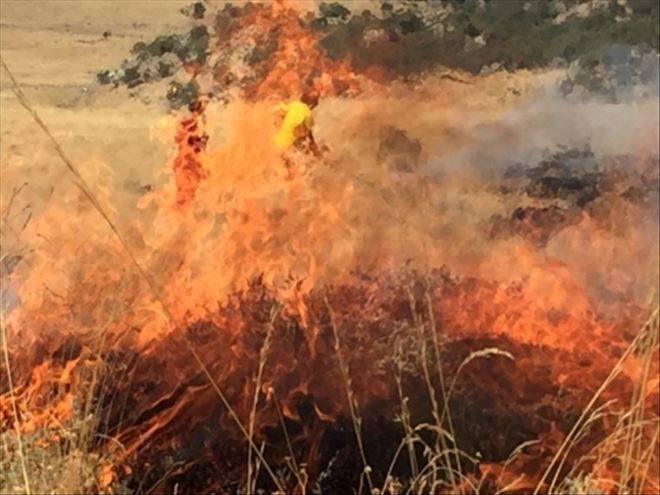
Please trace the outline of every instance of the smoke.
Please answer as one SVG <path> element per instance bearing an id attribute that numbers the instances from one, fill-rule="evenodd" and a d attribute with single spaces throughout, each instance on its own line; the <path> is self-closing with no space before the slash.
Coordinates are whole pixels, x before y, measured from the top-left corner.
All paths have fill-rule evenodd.
<path id="1" fill-rule="evenodd" d="M 474 141 L 450 154 L 436 157 L 427 164 L 430 175 L 467 169 L 483 173 L 501 174 L 506 168 L 515 163 L 534 165 L 550 153 L 565 149 L 589 149 L 599 157 L 629 155 L 639 157 L 658 156 L 660 152 L 658 133 L 660 127 L 659 100 L 657 96 L 644 96 L 634 100 L 616 103 L 610 103 L 598 98 L 573 95 L 563 96 L 557 90 L 556 81 L 538 89 L 494 122 L 476 125 L 471 131 Z"/>
<path id="2" fill-rule="evenodd" d="M 567 150 L 589 150 L 592 158 L 564 159 L 562 163 L 577 176 L 602 173 L 615 166 L 624 174 L 646 174 L 653 190 L 648 193 L 646 207 L 633 207 L 613 194 L 590 205 L 591 211 L 579 213 L 577 224 L 561 230 L 540 251 L 545 256 L 565 264 L 604 312 L 612 312 L 616 302 L 632 299 L 646 308 L 657 299 L 660 259 L 658 253 L 659 226 L 658 221 L 659 204 L 657 182 L 660 153 L 660 104 L 656 82 L 619 89 L 619 101 L 614 102 L 599 95 L 586 92 L 563 95 L 558 89 L 564 74 L 558 73 L 553 79 L 544 81 L 495 119 L 484 118 L 482 110 L 461 115 L 458 135 L 470 135 L 470 139 L 456 149 L 438 149 L 425 165 L 424 170 L 430 180 L 449 183 L 456 177 L 470 177 L 478 181 L 497 183 L 512 165 L 522 165 L 523 170 L 536 166 L 556 153 Z M 503 212 L 503 202 L 476 193 L 468 201 L 470 208 L 460 205 L 450 225 L 476 225 L 491 212 Z M 501 280 L 525 277 L 529 267 L 521 268 L 513 258 L 505 271 L 490 272 Z M 496 258 L 497 249 L 511 252 L 517 249 L 513 239 L 499 245 L 491 241 L 486 249 L 480 251 L 479 259 Z M 608 222 L 605 226 L 593 218 L 608 210 Z M 516 206 L 532 199 L 522 197 Z M 488 241 L 477 236 L 479 246 Z M 458 233 L 455 228 L 450 230 L 452 237 Z M 462 244 L 455 236 L 453 241 Z"/>
<path id="3" fill-rule="evenodd" d="M 566 265 L 578 283 L 606 307 L 628 298 L 646 306 L 657 291 L 658 257 L 658 191 L 648 191 L 645 207 L 634 206 L 620 198 L 621 191 L 609 193 L 583 211 L 559 198 L 552 202 L 535 200 L 525 193 L 505 198 L 495 191 L 505 172 L 515 163 L 528 170 L 561 151 L 578 150 L 590 152 L 576 158 L 562 157 L 562 164 L 577 177 L 589 174 L 598 176 L 613 168 L 626 175 L 642 174 L 652 183 L 660 149 L 658 134 L 660 128 L 659 99 L 654 83 L 618 88 L 618 102 L 587 91 L 563 95 L 559 88 L 566 75 L 564 69 L 542 72 L 499 73 L 458 82 L 435 75 L 428 76 L 413 87 L 395 86 L 354 100 L 332 99 L 319 107 L 318 136 L 332 147 L 339 163 L 339 173 L 353 173 L 378 185 L 374 188 L 362 187 L 352 202 L 352 209 L 362 212 L 353 216 L 359 252 L 396 252 L 398 261 L 416 259 L 431 265 L 447 264 L 454 272 L 512 282 L 530 276 L 530 270 L 545 270 L 550 259 Z M 543 207 L 553 203 L 568 220 L 545 246 L 535 247 L 533 263 L 519 263 L 519 253 L 531 248 L 517 236 L 499 240 L 488 237 L 489 220 L 495 215 L 510 217 L 514 209 L 530 204 Z M 401 129 L 409 139 L 422 144 L 422 161 L 411 174 L 388 175 L 377 155 L 383 127 Z M 593 219 L 607 215 L 607 222 Z"/>
<path id="4" fill-rule="evenodd" d="M 605 302 L 611 294 L 637 294 L 641 300 L 654 285 L 646 274 L 654 272 L 652 250 L 657 247 L 657 222 L 651 218 L 651 209 L 621 208 L 618 230 L 602 236 L 600 223 L 576 219 L 577 226 L 563 230 L 545 247 L 531 245 L 517 234 L 495 239 L 489 234 L 493 217 L 510 218 L 514 209 L 532 202 L 524 193 L 504 198 L 497 190 L 498 180 L 513 161 L 534 167 L 545 154 L 564 147 L 593 150 L 598 167 L 606 156 L 631 154 L 631 167 L 641 167 L 645 161 L 637 157 L 658 157 L 658 97 L 649 97 L 615 104 L 575 95 L 563 97 L 557 89 L 565 71 L 498 73 L 488 75 L 451 77 L 436 72 L 412 84 L 375 85 L 357 98 L 326 98 L 315 111 L 315 137 L 330 150 L 321 161 L 293 152 L 284 160 L 273 147 L 271 137 L 275 130 L 271 102 L 250 102 L 237 99 L 226 105 L 210 103 L 206 112 L 211 143 L 203 166 L 210 172 L 189 209 L 173 210 L 174 187 L 159 187 L 144 196 L 131 217 L 131 246 L 149 273 L 153 273 L 166 290 L 173 314 L 182 319 L 204 318 L 222 300 L 258 276 L 288 300 L 292 291 L 303 294 L 326 284 L 340 284 L 355 273 L 377 274 L 411 267 L 424 270 L 446 266 L 455 274 L 511 283 L 533 276 L 542 281 L 553 277 L 548 258 L 572 266 L 570 284 L 577 280 Z M 44 266 L 42 279 L 21 288 L 21 294 L 45 285 L 57 293 L 59 287 L 79 287 L 94 297 L 105 285 L 93 291 L 77 280 L 67 284 L 49 269 L 51 257 L 62 267 L 79 255 L 80 229 L 48 228 L 61 211 L 34 222 L 34 228 L 47 233 L 55 252 L 42 252 L 40 266 Z M 383 147 L 384 128 L 407 144 L 394 160 L 405 167 L 391 167 L 393 147 Z M 585 262 L 589 239 L 598 234 L 605 267 Z M 90 253 L 89 271 L 99 265 L 118 266 L 113 256 Z M 626 249 L 626 239 L 635 239 L 635 250 Z M 170 161 L 162 167 L 169 172 Z"/>

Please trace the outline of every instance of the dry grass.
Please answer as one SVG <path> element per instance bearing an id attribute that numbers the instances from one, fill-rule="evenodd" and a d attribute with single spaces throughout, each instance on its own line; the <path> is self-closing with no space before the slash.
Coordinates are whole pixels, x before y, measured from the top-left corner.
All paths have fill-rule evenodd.
<path id="1" fill-rule="evenodd" d="M 21 434 L 10 432 L 0 435 L 3 452 L 3 460 L 0 464 L 0 489 L 2 493 L 30 494 L 53 493 L 57 494 L 100 493 L 101 488 L 98 482 L 109 459 L 92 452 L 81 438 L 85 436 L 85 430 L 89 428 L 89 422 L 79 420 L 63 426 L 57 434 L 60 438 L 56 441 L 52 432 L 43 430 L 33 434 Z M 18 455 L 14 447 L 20 442 L 25 452 L 24 456 Z M 24 478 L 24 469 L 27 476 L 27 482 Z"/>
<path id="2" fill-rule="evenodd" d="M 8 395 L 12 404 L 14 430 L 0 432 L 0 439 L 3 455 L 0 464 L 0 492 L 32 494 L 48 493 L 63 494 L 86 493 L 100 493 L 103 488 L 100 484 L 106 470 L 112 463 L 116 453 L 123 447 L 114 440 L 108 442 L 109 448 L 100 453 L 94 446 L 95 441 L 106 436 L 98 433 L 101 414 L 95 396 L 97 388 L 101 383 L 99 366 L 93 366 L 90 370 L 81 372 L 82 384 L 74 398 L 74 413 L 66 423 L 60 424 L 53 418 L 55 425 L 27 433 L 23 431 L 20 412 L 29 412 L 14 388 L 14 384 L 10 380 Z M 0 327 L 3 338 L 2 345 L 6 375 L 11 377 L 11 370 L 4 321 Z M 89 352 L 98 356 L 106 344 L 103 329 L 99 330 L 96 345 Z"/>

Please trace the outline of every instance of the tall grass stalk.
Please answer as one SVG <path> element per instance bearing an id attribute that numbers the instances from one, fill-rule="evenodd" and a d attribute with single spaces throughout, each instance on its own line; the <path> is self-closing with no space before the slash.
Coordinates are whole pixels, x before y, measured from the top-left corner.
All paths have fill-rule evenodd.
<path id="1" fill-rule="evenodd" d="M 326 295 L 324 299 L 327 309 L 329 313 L 334 340 L 334 349 L 338 359 L 339 368 L 343 378 L 346 393 L 351 417 L 356 437 L 357 444 L 363 465 L 363 471 L 360 479 L 361 484 L 366 477 L 370 495 L 374 490 L 374 486 L 371 476 L 371 468 L 367 461 L 361 433 L 361 419 L 357 405 L 352 390 L 351 385 L 350 372 L 348 366 L 343 357 L 341 350 L 339 335 L 335 314 Z M 363 492 L 360 486 L 358 493 Z"/>
<path id="2" fill-rule="evenodd" d="M 274 323 L 280 311 L 272 308 L 269 322 L 267 328 L 263 344 L 260 350 L 258 367 L 255 379 L 255 386 L 252 406 L 250 413 L 248 424 L 248 437 L 253 440 L 255 426 L 256 414 L 260 396 L 261 385 L 268 354 L 270 347 L 274 330 Z M 255 493 L 256 487 L 256 476 L 253 477 L 253 449 L 248 449 L 246 485 L 248 489 L 248 493 Z M 261 450 L 263 453 L 263 445 Z"/>

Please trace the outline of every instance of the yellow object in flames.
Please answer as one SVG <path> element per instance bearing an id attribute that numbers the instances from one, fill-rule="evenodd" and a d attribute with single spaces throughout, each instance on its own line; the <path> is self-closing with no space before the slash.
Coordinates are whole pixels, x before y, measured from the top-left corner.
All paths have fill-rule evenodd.
<path id="1" fill-rule="evenodd" d="M 312 128 L 312 111 L 310 107 L 301 101 L 293 101 L 287 104 L 278 105 L 278 109 L 284 112 L 285 116 L 274 141 L 277 148 L 284 151 L 293 145 L 300 132 L 302 126 L 306 131 Z"/>

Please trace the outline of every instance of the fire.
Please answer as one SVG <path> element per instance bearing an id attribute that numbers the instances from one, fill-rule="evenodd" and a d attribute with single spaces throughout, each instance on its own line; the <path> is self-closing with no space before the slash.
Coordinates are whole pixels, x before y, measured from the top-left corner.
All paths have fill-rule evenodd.
<path id="1" fill-rule="evenodd" d="M 219 68 L 215 75 L 216 80 L 226 83 L 228 78 L 236 78 L 246 81 L 242 86 L 245 97 L 256 100 L 283 100 L 299 98 L 305 90 L 312 88 L 322 96 L 356 93 L 361 87 L 360 79 L 352 70 L 349 61 L 330 59 L 319 47 L 320 34 L 304 26 L 298 9 L 289 3 L 277 2 L 270 4 L 248 4 L 241 7 L 230 7 L 218 15 L 218 55 L 223 58 L 216 64 Z M 247 44 L 253 52 L 247 56 L 257 59 L 259 78 L 254 78 L 249 72 L 244 63 L 232 58 L 246 55 L 243 47 Z"/>
<path id="2" fill-rule="evenodd" d="M 202 131 L 203 109 L 203 104 L 201 100 L 191 107 L 190 116 L 183 118 L 179 124 L 175 138 L 177 149 L 177 155 L 174 161 L 173 170 L 175 175 L 177 190 L 176 204 L 181 207 L 193 199 L 200 182 L 208 175 L 201 163 L 201 155 L 206 146 L 208 136 Z"/>
<path id="3" fill-rule="evenodd" d="M 657 263 L 646 205 L 626 200 L 619 191 L 607 191 L 587 209 L 553 204 L 564 216 L 549 226 L 532 214 L 521 228 L 515 208 L 550 208 L 522 193 L 504 197 L 498 180 L 472 163 L 459 170 L 451 168 L 476 141 L 479 126 L 498 122 L 548 81 L 549 75 L 524 72 L 449 80 L 429 75 L 413 92 L 398 84 L 380 86 L 354 75 L 348 62 L 326 59 L 317 49 L 318 36 L 301 26 L 298 12 L 278 3 L 271 8 L 256 5 L 225 25 L 218 37 L 219 53 L 230 56 L 248 37 L 255 47 L 271 46 L 260 79 L 245 82 L 242 95 L 226 105 L 199 103 L 177 122 L 175 157 L 162 168 L 174 176 L 167 187 L 146 193 L 136 208 L 129 248 L 134 259 L 75 193 L 37 218 L 26 235 L 41 248 L 11 276 L 19 288 L 21 305 L 5 319 L 14 383 L 11 391 L 3 379 L 0 400 L 0 426 L 26 434 L 44 429 L 62 434 L 81 411 L 96 411 L 93 448 L 101 451 L 119 443 L 112 468 L 104 463 L 98 475 L 103 488 L 135 472 L 143 473 L 156 490 L 171 490 L 175 483 L 198 482 L 191 490 L 228 489 L 243 476 L 249 448 L 244 432 L 270 464 L 283 471 L 295 458 L 312 480 L 326 480 L 332 466 L 354 481 L 363 475 L 352 431 L 358 423 L 375 478 L 384 475 L 402 437 L 406 419 L 418 425 L 433 424 L 432 401 L 445 401 L 453 416 L 453 442 L 466 452 L 463 494 L 476 482 L 486 489 L 547 490 L 553 476 L 578 475 L 581 468 L 609 480 L 624 472 L 637 484 L 638 469 L 606 464 L 627 448 L 615 421 L 626 421 L 625 404 L 640 393 L 634 411 L 656 412 L 659 403 L 657 338 L 642 351 L 635 334 L 648 317 L 648 301 L 658 295 L 651 271 Z M 274 145 L 273 102 L 296 97 L 310 85 L 324 97 L 318 107 L 319 137 L 330 150 L 321 160 L 295 150 L 284 156 Z M 407 171 L 378 155 L 383 134 L 410 141 L 402 153 Z M 552 458 L 572 436 L 583 410 L 604 405 L 558 465 Z M 649 453 L 645 490 L 658 486 L 658 459 Z M 441 436 L 419 426 L 419 441 L 439 444 Z M 642 438 L 651 441 L 652 427 L 630 426 Z M 494 235 L 495 215 L 509 223 Z M 618 487 L 606 480 L 597 486 L 611 492 Z M 430 117 L 421 110 L 430 105 L 440 110 Z M 439 170 L 424 169 L 437 156 Z M 260 486 L 276 486 L 261 473 Z M 368 84 L 374 94 L 356 96 Z M 414 469 L 393 464 L 402 474 Z M 361 420 L 349 422 L 356 409 Z M 401 132 L 382 132 L 387 125 Z"/>

